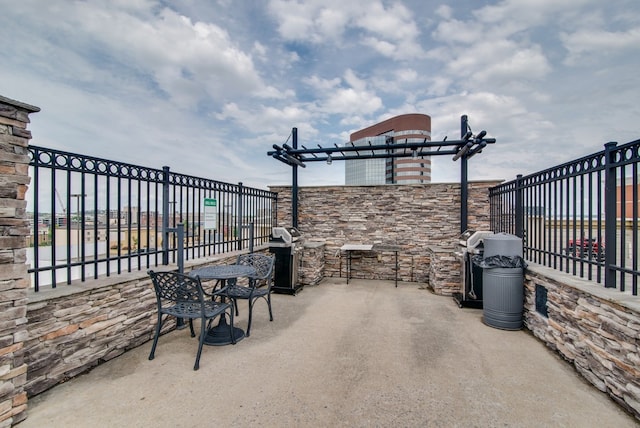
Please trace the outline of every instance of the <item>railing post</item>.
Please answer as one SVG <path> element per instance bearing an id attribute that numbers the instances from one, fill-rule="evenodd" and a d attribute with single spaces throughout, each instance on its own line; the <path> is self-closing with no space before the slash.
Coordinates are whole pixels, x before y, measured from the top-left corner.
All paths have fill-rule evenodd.
<path id="1" fill-rule="evenodd" d="M 250 222 L 247 226 L 249 229 L 249 252 L 252 253 L 254 252 L 254 222 Z"/>
<path id="2" fill-rule="evenodd" d="M 250 222 L 249 224 L 243 225 L 242 224 L 241 229 L 248 229 L 249 231 L 249 238 L 248 236 L 249 243 L 248 247 L 249 251 L 249 253 L 253 253 L 254 251 L 254 222 Z"/>
<path id="3" fill-rule="evenodd" d="M 618 143 L 614 142 L 605 143 L 605 247 L 605 271 L 604 282 L 605 288 L 616 288 L 616 274 L 613 268 L 616 262 L 616 255 L 617 239 L 616 235 L 617 227 L 617 198 L 616 179 L 615 158 L 616 154 L 615 149 Z"/>
<path id="4" fill-rule="evenodd" d="M 169 196 L 170 192 L 169 175 L 170 168 L 167 166 L 163 166 L 162 199 L 162 238 L 162 265 L 169 265 Z"/>
<path id="5" fill-rule="evenodd" d="M 243 231 L 243 199 L 243 182 L 238 183 L 239 188 L 238 193 L 238 205 L 237 214 L 236 225 L 238 244 L 238 250 L 242 250 L 243 244 L 242 245 Z"/>
<path id="6" fill-rule="evenodd" d="M 523 202 L 522 175 L 518 174 L 516 178 L 515 199 L 515 235 L 518 237 L 523 239 L 523 246 L 524 244 L 524 206 Z"/>
<path id="7" fill-rule="evenodd" d="M 488 188 L 489 194 L 489 230 L 495 230 L 495 223 L 494 221 L 495 217 L 494 213 L 495 211 L 494 201 L 493 188 Z"/>
<path id="8" fill-rule="evenodd" d="M 177 224 L 175 228 L 167 228 L 167 233 L 176 233 L 178 242 L 177 245 L 177 258 L 178 272 L 184 275 L 184 224 L 181 222 Z M 183 318 L 177 318 L 176 323 L 176 329 L 180 330 L 186 328 L 186 325 Z"/>
<path id="9" fill-rule="evenodd" d="M 177 248 L 178 253 L 177 257 L 178 273 L 184 273 L 184 223 L 178 223 L 176 229 L 178 243 Z"/>

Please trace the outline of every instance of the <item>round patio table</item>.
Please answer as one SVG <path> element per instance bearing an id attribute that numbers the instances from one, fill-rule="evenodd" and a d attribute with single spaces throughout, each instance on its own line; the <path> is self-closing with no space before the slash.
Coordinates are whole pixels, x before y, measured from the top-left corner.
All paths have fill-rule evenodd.
<path id="1" fill-rule="evenodd" d="M 243 265 L 217 265 L 194 269 L 188 275 L 192 277 L 198 276 L 200 279 L 209 280 L 219 280 L 222 290 L 226 285 L 226 280 L 241 277 L 247 277 L 257 274 L 254 267 Z M 226 314 L 222 313 L 220 317 L 219 323 L 215 326 L 209 328 L 205 338 L 204 344 L 215 346 L 225 345 L 233 343 L 229 326 L 226 319 Z M 234 338 L 236 342 L 244 338 L 245 334 L 244 330 L 234 326 L 233 329 Z M 215 287 L 212 293 L 216 292 Z"/>

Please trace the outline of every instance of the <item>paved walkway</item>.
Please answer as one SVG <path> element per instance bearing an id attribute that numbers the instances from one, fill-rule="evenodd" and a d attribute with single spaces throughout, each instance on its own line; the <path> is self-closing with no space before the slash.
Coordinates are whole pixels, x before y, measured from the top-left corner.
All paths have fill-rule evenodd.
<path id="1" fill-rule="evenodd" d="M 389 282 L 352 280 L 348 286 L 340 277 L 301 291 L 297 296 L 274 295 L 275 322 L 268 322 L 266 304 L 256 303 L 252 335 L 234 346 L 204 347 L 200 371 L 192 371 L 197 343 L 186 331 L 174 331 L 160 338 L 155 360 L 148 361 L 150 342 L 98 367 L 92 371 L 29 400 L 28 417 L 19 427 L 201 427 L 210 426 L 321 427 L 338 426 L 361 427 L 530 427 L 553 426 L 576 427 L 635 427 L 637 421 L 619 408 L 609 398 L 582 380 L 571 366 L 554 355 L 526 331 L 501 331 L 481 323 L 482 310 L 460 308 L 449 298 L 434 295 L 415 284 L 400 283 L 397 289 Z M 241 304 L 238 325 L 246 327 L 246 304 Z"/>

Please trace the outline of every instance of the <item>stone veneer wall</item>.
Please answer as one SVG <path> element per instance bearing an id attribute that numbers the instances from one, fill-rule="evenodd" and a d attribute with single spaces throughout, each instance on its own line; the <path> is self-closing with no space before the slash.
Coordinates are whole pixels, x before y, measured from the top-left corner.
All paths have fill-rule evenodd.
<path id="1" fill-rule="evenodd" d="M 36 293 L 30 292 L 27 312 L 29 337 L 24 344 L 24 358 L 28 366 L 26 388 L 29 398 L 65 381 L 152 339 L 156 321 L 156 298 L 150 278 L 144 271 L 113 276 L 81 283 L 75 281 L 70 285 L 62 285 L 54 289 L 45 289 Z M 185 271 L 209 265 L 235 263 L 237 252 L 186 262 Z M 169 319 L 163 328 L 163 333 L 175 328 L 175 319 Z M 157 271 L 176 269 L 175 265 L 153 268 Z"/>
<path id="2" fill-rule="evenodd" d="M 156 309 L 156 301 L 152 283 L 144 271 L 118 276 L 108 280 L 89 281 L 83 284 L 62 285 L 54 289 L 46 289 L 30 295 L 28 310 L 29 326 L 29 338 L 25 344 L 26 359 L 29 365 L 26 388 L 30 397 L 38 394 L 89 369 L 153 338 L 153 332 Z M 167 326 L 167 330 L 176 326 L 172 320 Z"/>
<path id="3" fill-rule="evenodd" d="M 435 291 L 445 295 L 460 288 L 460 265 L 453 252 L 460 230 L 460 184 L 434 183 L 415 185 L 344 186 L 326 186 L 300 187 L 298 194 L 298 227 L 306 240 L 321 241 L 325 243 L 325 258 L 324 275 L 330 277 L 345 276 L 346 262 L 345 255 L 340 253 L 340 247 L 346 243 L 372 244 L 376 243 L 400 245 L 399 258 L 399 279 L 403 281 L 428 282 L 430 277 L 441 279 L 446 286 L 435 285 Z M 393 253 L 382 253 L 362 252 L 354 254 L 352 277 L 357 278 L 382 279 L 392 280 L 395 276 L 395 262 Z M 489 227 L 488 188 L 497 185 L 497 181 L 469 183 L 469 209 L 468 228 L 487 231 Z M 291 225 L 291 186 L 270 188 L 278 194 L 277 223 L 282 226 Z M 446 257 L 446 263 L 431 263 L 434 257 Z"/>
<path id="4" fill-rule="evenodd" d="M 29 158 L 27 149 L 31 134 L 27 127 L 30 113 L 38 112 L 39 108 L 5 98 L 0 96 L 0 427 L 10 426 L 21 421 L 26 417 L 27 397 L 25 386 L 27 379 L 27 364 L 25 360 L 24 344 L 27 339 L 27 290 L 29 283 L 26 261 L 26 237 L 29 233 L 25 195 L 29 181 L 28 168 Z"/>
<path id="5" fill-rule="evenodd" d="M 524 317 L 525 325 L 539 339 L 573 365 L 578 372 L 598 389 L 606 393 L 616 402 L 640 419 L 640 302 L 638 298 L 573 276 L 538 265 L 530 264 L 525 273 L 525 296 Z M 546 290 L 547 302 L 545 306 L 540 298 Z M 538 311 L 536 307 L 536 292 L 539 296 Z M 546 308 L 547 316 L 542 315 L 542 308 Z M 541 381 L 546 376 L 541 372 Z"/>

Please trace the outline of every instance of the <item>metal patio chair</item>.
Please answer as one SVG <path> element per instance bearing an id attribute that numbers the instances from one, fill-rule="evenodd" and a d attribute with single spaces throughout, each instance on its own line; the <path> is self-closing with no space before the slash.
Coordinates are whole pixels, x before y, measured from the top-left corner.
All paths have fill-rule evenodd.
<path id="1" fill-rule="evenodd" d="M 207 299 L 201 284 L 199 277 L 192 277 L 176 272 L 156 272 L 148 271 L 153 283 L 157 300 L 158 318 L 152 347 L 149 357 L 149 361 L 154 359 L 156 347 L 163 323 L 171 316 L 178 318 L 188 319 L 192 338 L 196 336 L 193 325 L 193 319 L 201 319 L 200 335 L 198 349 L 194 367 L 194 370 L 198 370 L 201 353 L 209 325 L 212 320 L 228 311 L 230 316 L 229 327 L 232 341 L 235 345 L 233 325 L 233 309 L 229 303 L 219 302 Z"/>
<path id="2" fill-rule="evenodd" d="M 252 266 L 256 271 L 256 275 L 248 277 L 248 285 L 239 285 L 236 279 L 231 279 L 227 281 L 226 287 L 216 292 L 215 294 L 226 297 L 233 300 L 236 315 L 238 315 L 238 310 L 237 299 L 243 299 L 248 301 L 249 309 L 248 325 L 246 332 L 246 337 L 250 336 L 250 332 L 252 321 L 252 311 L 256 300 L 263 298 L 267 303 L 271 322 L 273 319 L 271 300 L 271 296 L 275 261 L 275 257 L 257 253 L 251 253 L 249 254 L 243 254 L 238 256 L 236 264 Z"/>

